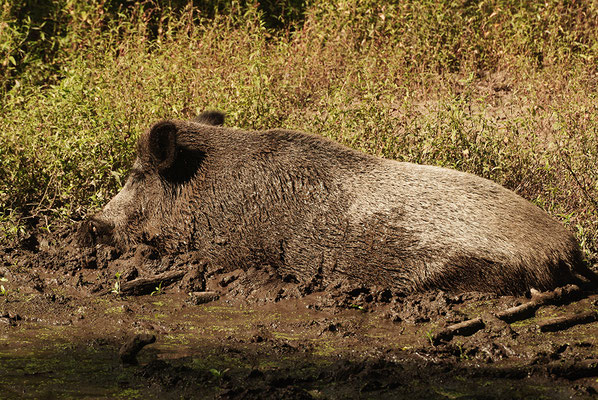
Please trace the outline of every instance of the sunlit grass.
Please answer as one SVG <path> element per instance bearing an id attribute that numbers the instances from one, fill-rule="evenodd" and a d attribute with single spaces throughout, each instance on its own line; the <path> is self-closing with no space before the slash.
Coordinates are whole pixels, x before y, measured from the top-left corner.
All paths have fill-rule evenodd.
<path id="1" fill-rule="evenodd" d="M 0 61 L 2 68 L 0 129 L 0 222 L 5 240 L 25 235 L 29 225 L 80 218 L 105 203 L 118 189 L 127 174 L 137 136 L 152 123 L 162 118 L 187 118 L 206 108 L 226 111 L 227 125 L 250 129 L 283 127 L 314 132 L 371 154 L 404 161 L 440 165 L 482 175 L 511 188 L 565 223 L 578 237 L 587 256 L 595 259 L 598 252 L 598 70 L 597 66 L 598 40 L 598 7 L 597 3 L 487 1 L 483 2 L 433 1 L 358 1 L 310 2 L 305 8 L 288 1 L 290 19 L 273 28 L 262 8 L 244 4 L 209 12 L 185 6 L 173 9 L 148 2 L 126 8 L 112 3 L 61 1 L 48 14 L 54 28 L 43 37 L 34 33 L 47 29 L 16 18 L 17 6 L 6 5 L 2 11 Z"/>

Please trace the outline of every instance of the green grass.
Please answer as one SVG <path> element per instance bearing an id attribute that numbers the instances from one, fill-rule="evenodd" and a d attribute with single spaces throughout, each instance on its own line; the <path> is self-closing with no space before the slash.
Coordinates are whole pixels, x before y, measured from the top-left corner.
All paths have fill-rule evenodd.
<path id="1" fill-rule="evenodd" d="M 38 6 L 25 13 L 22 2 L 5 0 L 0 11 L 0 221 L 2 241 L 22 237 L 39 222 L 51 229 L 54 223 L 77 219 L 97 209 L 115 194 L 127 175 L 137 136 L 160 118 L 187 118 L 206 108 L 226 111 L 228 125 L 251 129 L 285 127 L 318 133 L 363 151 L 393 159 L 451 167 L 493 179 L 529 199 L 566 224 L 577 235 L 588 258 L 598 260 L 598 2 L 488 0 L 476 2 L 461 0 L 392 2 L 379 0 L 294 1 L 264 2 L 207 2 L 199 9 L 181 2 L 154 1 L 132 6 L 120 1 L 84 1 L 24 2 Z"/>

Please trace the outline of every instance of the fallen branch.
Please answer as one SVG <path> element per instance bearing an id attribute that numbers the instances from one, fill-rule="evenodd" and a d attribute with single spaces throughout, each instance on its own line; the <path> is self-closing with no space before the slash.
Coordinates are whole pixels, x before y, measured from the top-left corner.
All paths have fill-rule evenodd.
<path id="1" fill-rule="evenodd" d="M 598 320 L 598 312 L 594 311 L 589 311 L 583 313 L 571 316 L 567 316 L 555 318 L 540 322 L 538 326 L 541 332 L 553 332 L 566 329 L 576 325 L 584 324 L 593 322 Z"/>
<path id="2" fill-rule="evenodd" d="M 545 376 L 551 376 L 573 380 L 590 377 L 598 376 L 598 359 L 589 359 L 578 361 L 553 361 L 545 364 L 537 365 L 529 365 L 502 367 L 484 367 L 473 369 L 469 368 L 462 368 L 462 371 L 472 377 L 491 377 L 511 379 L 522 379 L 532 375 Z"/>
<path id="3" fill-rule="evenodd" d="M 553 304 L 569 300 L 578 295 L 581 291 L 579 287 L 575 285 L 568 285 L 548 292 L 535 293 L 529 302 L 516 306 L 495 314 L 496 318 L 509 323 L 519 320 L 532 317 L 540 306 L 549 304 Z M 468 320 L 447 327 L 434 335 L 432 339 L 433 343 L 443 340 L 448 342 L 455 336 L 469 336 L 484 328 L 486 324 L 482 318 L 477 318 Z M 489 320 L 488 315 L 484 319 Z"/>
<path id="4" fill-rule="evenodd" d="M 529 302 L 510 308 L 496 314 L 496 317 L 508 323 L 514 322 L 520 320 L 529 318 L 534 316 L 536 311 L 540 306 L 544 305 L 557 303 L 572 299 L 582 291 L 575 285 L 568 285 L 551 291 L 534 294 Z"/>
<path id="5" fill-rule="evenodd" d="M 436 343 L 441 340 L 449 341 L 455 336 L 467 336 L 471 335 L 484 328 L 485 324 L 481 318 L 477 318 L 468 320 L 455 324 L 449 326 L 434 335 L 432 339 L 434 343 Z"/>
<path id="6" fill-rule="evenodd" d="M 171 271 L 173 272 L 168 272 L 148 278 L 138 278 L 128 282 L 121 283 L 119 289 L 119 294 L 132 295 L 139 295 L 148 294 L 154 291 L 161 283 L 164 287 L 182 279 L 185 274 L 183 271 Z M 106 290 L 102 293 L 104 295 L 112 292 L 112 289 Z"/>
<path id="7" fill-rule="evenodd" d="M 209 291 L 205 292 L 194 292 L 190 293 L 190 302 L 195 305 L 198 305 L 210 302 L 219 299 L 219 294 L 215 292 Z"/>

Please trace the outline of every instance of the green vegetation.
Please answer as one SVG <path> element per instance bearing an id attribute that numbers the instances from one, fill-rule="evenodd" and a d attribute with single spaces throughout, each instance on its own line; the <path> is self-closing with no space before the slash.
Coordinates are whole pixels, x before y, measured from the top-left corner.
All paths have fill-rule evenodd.
<path id="1" fill-rule="evenodd" d="M 370 0 L 227 2 L 214 0 L 195 5 L 181 1 L 150 1 L 139 3 L 111 0 L 56 0 L 52 2 L 4 0 L 0 7 L 0 221 L 2 240 L 14 240 L 41 223 L 50 229 L 53 224 L 79 218 L 103 205 L 122 184 L 133 156 L 135 140 L 144 129 L 161 118 L 187 118 L 206 108 L 226 111 L 229 125 L 250 129 L 285 127 L 315 132 L 369 153 L 399 160 L 448 166 L 490 178 L 518 192 L 564 222 L 578 237 L 589 260 L 598 260 L 598 2 L 487 0 L 402 1 Z"/>
<path id="2" fill-rule="evenodd" d="M 117 295 L 120 295 L 121 293 L 121 274 L 122 273 L 118 272 L 115 275 L 115 282 L 112 289 L 111 288 L 111 293 L 113 293 Z"/>
<path id="3" fill-rule="evenodd" d="M 456 343 L 457 348 L 459 351 L 459 359 L 462 360 L 469 360 L 469 355 L 468 355 L 466 350 L 463 348 L 463 344 L 459 342 Z"/>
<path id="4" fill-rule="evenodd" d="M 210 368 L 209 371 L 214 377 L 220 380 L 224 378 L 224 374 L 229 371 L 229 369 L 219 370 L 214 368 Z"/>
<path id="5" fill-rule="evenodd" d="M 435 347 L 436 338 L 435 337 L 433 327 L 425 332 L 425 335 L 429 342 L 432 347 Z"/>
<path id="6" fill-rule="evenodd" d="M 162 282 L 160 282 L 158 286 L 156 286 L 154 291 L 152 291 L 150 295 L 152 296 L 156 295 L 160 295 L 164 293 L 162 285 Z"/>

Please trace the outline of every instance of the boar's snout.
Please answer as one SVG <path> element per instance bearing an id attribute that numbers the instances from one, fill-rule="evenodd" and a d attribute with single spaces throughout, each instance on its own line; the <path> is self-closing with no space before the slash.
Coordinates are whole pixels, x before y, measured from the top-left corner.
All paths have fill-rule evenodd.
<path id="1" fill-rule="evenodd" d="M 101 219 L 95 216 L 94 216 L 81 223 L 77 233 L 80 246 L 93 246 L 99 243 L 113 245 L 113 235 L 114 225 L 110 222 Z"/>
<path id="2" fill-rule="evenodd" d="M 96 217 L 92 217 L 89 221 L 91 232 L 97 243 L 101 243 L 112 244 L 113 240 L 113 236 L 114 224 L 110 222 L 100 219 Z"/>

